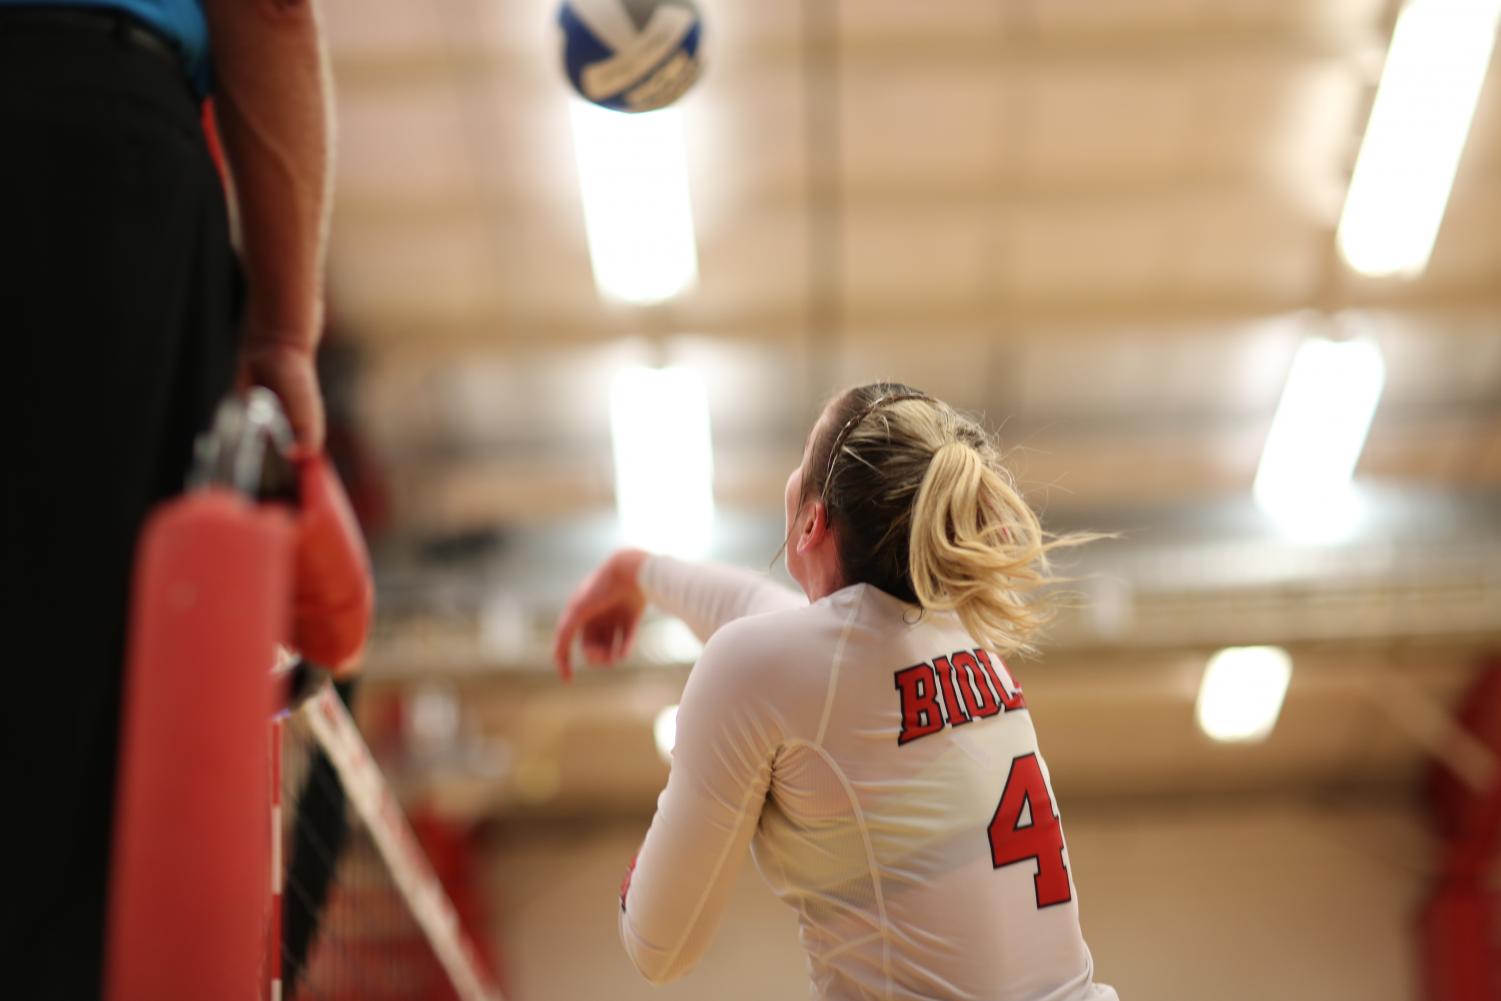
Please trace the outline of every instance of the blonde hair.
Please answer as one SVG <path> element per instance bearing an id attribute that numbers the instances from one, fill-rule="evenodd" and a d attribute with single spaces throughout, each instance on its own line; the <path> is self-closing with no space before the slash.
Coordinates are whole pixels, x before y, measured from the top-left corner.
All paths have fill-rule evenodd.
<path id="1" fill-rule="evenodd" d="M 1099 538 L 1087 533 L 1051 537 L 1018 491 L 993 439 L 979 424 L 942 402 L 899 383 L 876 383 L 849 390 L 829 404 L 829 428 L 812 445 L 804 478 L 804 497 L 817 494 L 827 507 L 847 581 L 868 583 L 927 610 L 953 611 L 975 640 L 1003 656 L 1034 651 L 1033 638 L 1054 614 L 1044 590 L 1060 580 L 1050 575 L 1049 552 Z"/>

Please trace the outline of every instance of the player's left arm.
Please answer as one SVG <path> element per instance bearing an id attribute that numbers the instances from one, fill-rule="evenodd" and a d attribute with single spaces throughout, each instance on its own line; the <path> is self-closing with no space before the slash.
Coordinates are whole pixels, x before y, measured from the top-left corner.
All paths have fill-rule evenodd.
<path id="1" fill-rule="evenodd" d="M 746 621 L 727 625 L 713 636 L 686 686 L 679 709 L 672 769 L 648 833 L 622 891 L 619 925 L 623 944 L 634 965 L 651 983 L 663 983 L 681 976 L 697 962 L 713 938 L 757 824 L 770 782 L 773 761 L 785 729 L 769 691 L 756 641 L 765 637 Z"/>

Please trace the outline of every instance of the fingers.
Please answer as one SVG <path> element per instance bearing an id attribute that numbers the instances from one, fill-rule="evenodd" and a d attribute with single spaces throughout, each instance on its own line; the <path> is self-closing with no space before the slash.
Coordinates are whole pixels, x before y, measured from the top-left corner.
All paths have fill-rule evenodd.
<path id="1" fill-rule="evenodd" d="M 305 368 L 298 365 L 290 365 L 274 377 L 275 382 L 269 386 L 280 397 L 297 441 L 310 449 L 321 450 L 325 436 L 325 416 L 323 403 L 315 372 L 310 366 Z"/>
<path id="2" fill-rule="evenodd" d="M 311 350 L 270 339 L 259 340 L 254 330 L 247 330 L 248 341 L 243 353 L 243 361 L 250 380 L 271 390 L 278 396 L 299 445 L 315 452 L 321 450 L 325 435 L 325 417 L 324 406 Z"/>
<path id="3" fill-rule="evenodd" d="M 622 629 L 618 615 L 612 613 L 600 614 L 583 626 L 582 633 L 582 647 L 588 663 L 595 666 L 609 667 L 618 661 L 621 642 L 620 635 Z"/>
<path id="4" fill-rule="evenodd" d="M 574 593 L 560 617 L 553 644 L 553 660 L 560 677 L 566 682 L 573 678 L 572 647 L 576 639 L 581 640 L 581 649 L 587 664 L 611 667 L 630 654 L 645 601 L 635 581 L 635 568 L 646 554 L 634 551 L 622 551 L 586 579 Z M 619 567 L 625 567 L 629 572 L 621 576 Z"/>
<path id="5" fill-rule="evenodd" d="M 580 647 L 586 662 L 593 666 L 609 668 L 622 661 L 629 653 L 634 643 L 636 624 L 634 619 L 609 612 L 586 618 L 576 613 L 566 613 L 560 622 L 553 646 L 553 658 L 560 675 L 566 682 L 572 679 L 571 647 L 576 636 L 580 639 Z"/>
<path id="6" fill-rule="evenodd" d="M 553 645 L 553 662 L 565 683 L 573 678 L 572 647 L 576 636 L 581 638 L 581 650 L 587 663 L 598 666 L 611 666 L 619 660 L 631 641 L 625 630 L 609 613 L 590 613 L 570 603 L 559 622 Z"/>
<path id="7" fill-rule="evenodd" d="M 571 603 L 565 609 L 557 627 L 553 649 L 553 661 L 564 683 L 571 682 L 573 675 L 571 659 L 571 650 L 574 637 L 579 627 L 578 615 Z"/>
<path id="8" fill-rule="evenodd" d="M 323 404 L 320 397 L 314 395 L 304 399 L 303 405 L 294 410 L 290 420 L 296 441 L 310 447 L 322 449 L 326 434 L 326 422 Z"/>
<path id="9" fill-rule="evenodd" d="M 623 658 L 629 656 L 633 650 L 637 632 L 637 628 L 640 622 L 640 615 L 628 618 L 621 630 L 621 639 L 619 657 Z"/>

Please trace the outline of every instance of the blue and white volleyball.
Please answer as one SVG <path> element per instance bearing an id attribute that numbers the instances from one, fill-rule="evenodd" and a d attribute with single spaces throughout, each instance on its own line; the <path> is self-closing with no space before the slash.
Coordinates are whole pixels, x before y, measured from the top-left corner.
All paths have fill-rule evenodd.
<path id="1" fill-rule="evenodd" d="M 563 34 L 564 60 L 569 80 L 580 95 L 592 103 L 622 112 L 644 112 L 666 107 L 683 95 L 699 76 L 701 24 L 698 10 L 692 0 L 566 0 L 560 9 L 559 20 Z"/>

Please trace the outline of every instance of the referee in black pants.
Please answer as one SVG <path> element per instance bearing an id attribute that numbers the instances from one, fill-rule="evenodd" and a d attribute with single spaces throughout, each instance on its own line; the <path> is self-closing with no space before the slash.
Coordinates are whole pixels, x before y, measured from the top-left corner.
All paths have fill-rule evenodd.
<path id="1" fill-rule="evenodd" d="M 323 414 L 312 361 L 321 321 L 321 276 L 327 225 L 332 112 L 327 66 L 314 0 L 0 0 L 0 397 L 3 401 L 4 684 L 0 686 L 0 802 L 8 845 L 0 903 L 0 997 L 21 999 L 86 999 L 100 995 L 107 872 L 129 582 L 136 534 L 149 506 L 181 490 L 192 442 L 239 374 L 278 392 L 302 444 L 321 447 Z M 201 101 L 212 94 L 235 197 L 227 199 L 200 121 Z M 240 254 L 231 248 L 229 203 L 234 204 Z"/>

